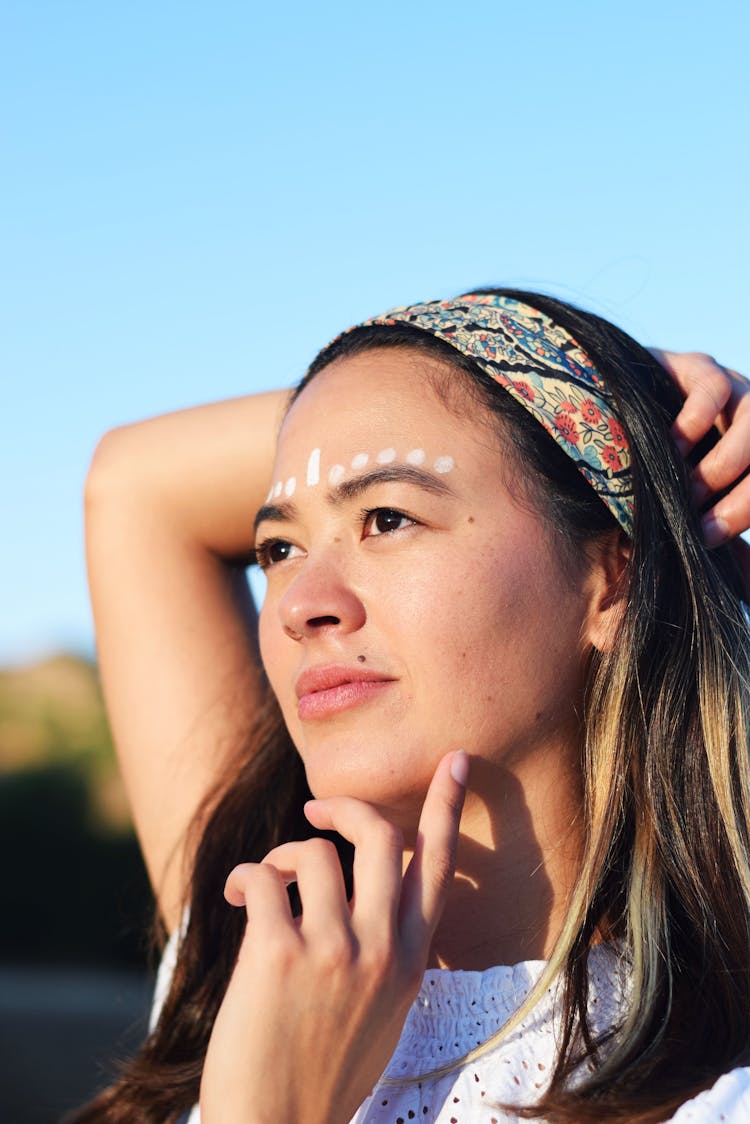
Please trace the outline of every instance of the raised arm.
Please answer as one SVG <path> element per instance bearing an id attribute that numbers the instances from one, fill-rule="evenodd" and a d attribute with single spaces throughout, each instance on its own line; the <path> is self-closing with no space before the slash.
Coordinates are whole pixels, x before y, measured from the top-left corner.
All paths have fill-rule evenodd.
<path id="1" fill-rule="evenodd" d="M 86 550 L 100 670 L 112 731 L 145 860 L 164 920 L 170 930 L 177 922 L 190 856 L 185 853 L 185 830 L 201 800 L 220 775 L 230 753 L 246 735 L 259 699 L 259 669 L 256 644 L 256 616 L 244 572 L 253 544 L 252 519 L 268 491 L 275 440 L 287 394 L 275 392 L 189 409 L 113 430 L 100 441 L 86 483 Z"/>
<path id="2" fill-rule="evenodd" d="M 86 487 L 86 545 L 99 660 L 111 726 L 146 863 L 167 927 L 176 925 L 190 858 L 185 852 L 185 830 L 201 800 L 221 774 L 230 754 L 245 737 L 260 695 L 255 636 L 255 614 L 244 571 L 252 546 L 252 518 L 267 494 L 276 436 L 287 392 L 275 392 L 198 407 L 113 430 L 104 437 L 95 454 Z M 696 432 L 684 433 L 686 450 L 716 420 L 737 454 L 719 471 L 695 477 L 716 490 L 741 477 L 750 461 L 749 383 L 704 357 L 657 354 L 687 395 L 687 411 L 701 398 L 692 373 L 696 357 L 711 378 L 713 409 L 703 408 Z M 734 503 L 726 518 L 732 536 L 750 524 L 747 479 L 721 501 L 719 515 Z"/>

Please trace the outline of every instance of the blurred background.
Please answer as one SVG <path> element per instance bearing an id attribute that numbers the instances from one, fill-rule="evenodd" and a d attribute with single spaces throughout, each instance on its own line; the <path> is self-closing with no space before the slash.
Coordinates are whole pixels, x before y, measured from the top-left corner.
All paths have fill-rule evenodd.
<path id="1" fill-rule="evenodd" d="M 97 676 L 83 555 L 81 497 L 87 466 L 99 436 L 110 427 L 160 412 L 295 381 L 319 347 L 345 326 L 395 304 L 453 294 L 484 284 L 515 284 L 555 293 L 605 314 L 646 343 L 710 353 L 750 373 L 747 264 L 750 253 L 750 69 L 746 63 L 750 10 L 744 0 L 631 3 L 477 0 L 463 8 L 441 1 L 264 5 L 247 0 L 131 0 L 126 4 L 62 0 L 0 0 L 0 360 L 2 372 L 0 611 L 0 847 L 4 899 L 0 929 L 0 1118 L 18 1124 L 51 1122 L 105 1081 L 113 1058 L 132 1050 L 142 1034 L 152 979 L 148 951 L 149 895 L 116 771 Z"/>

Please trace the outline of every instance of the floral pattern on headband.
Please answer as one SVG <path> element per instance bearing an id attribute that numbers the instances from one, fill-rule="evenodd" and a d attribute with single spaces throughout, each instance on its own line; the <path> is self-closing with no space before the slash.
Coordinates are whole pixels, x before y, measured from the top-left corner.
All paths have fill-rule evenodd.
<path id="1" fill-rule="evenodd" d="M 609 391 L 587 354 L 567 331 L 543 313 L 522 302 L 497 294 L 480 294 L 401 307 L 365 321 L 360 327 L 408 325 L 431 333 L 475 361 L 493 380 L 506 389 L 540 424 L 574 462 L 629 536 L 633 532 L 633 498 L 629 438 L 616 414 Z"/>

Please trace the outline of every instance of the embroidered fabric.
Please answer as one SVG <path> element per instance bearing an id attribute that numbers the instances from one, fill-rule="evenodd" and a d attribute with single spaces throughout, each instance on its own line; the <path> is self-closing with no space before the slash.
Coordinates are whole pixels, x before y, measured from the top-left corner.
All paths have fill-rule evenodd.
<path id="1" fill-rule="evenodd" d="M 398 1082 L 443 1067 L 485 1041 L 514 1013 L 544 969 L 540 961 L 527 961 L 511 967 L 495 967 L 479 972 L 427 969 L 419 993 L 407 1017 L 397 1048 L 373 1093 L 355 1115 L 350 1124 L 408 1124 L 412 1121 L 424 1124 L 519 1124 L 518 1114 L 497 1107 L 501 1104 L 533 1105 L 545 1089 L 554 1065 L 556 1020 L 554 994 L 549 992 L 512 1034 L 477 1059 L 445 1075 L 404 1084 Z M 683 1105 L 672 1118 L 673 1124 L 745 1124 L 750 1118 L 750 1067 L 724 1074 L 713 1087 Z M 612 946 L 600 946 L 591 951 L 590 966 L 590 996 L 593 1030 L 602 1034 L 614 1022 L 627 985 L 621 958 Z M 150 1025 L 154 1026 L 168 989 L 176 955 L 176 934 L 166 948 L 158 974 Z M 186 1124 L 201 1124 L 197 1104 L 186 1119 Z"/>
<path id="2" fill-rule="evenodd" d="M 358 327 L 404 325 L 417 328 L 439 338 L 470 358 L 534 417 L 575 464 L 629 536 L 632 532 L 634 511 L 629 440 L 617 415 L 610 391 L 584 350 L 563 327 L 535 308 L 502 294 L 470 294 L 450 300 L 432 301 L 393 309 L 344 332 L 344 336 Z"/>

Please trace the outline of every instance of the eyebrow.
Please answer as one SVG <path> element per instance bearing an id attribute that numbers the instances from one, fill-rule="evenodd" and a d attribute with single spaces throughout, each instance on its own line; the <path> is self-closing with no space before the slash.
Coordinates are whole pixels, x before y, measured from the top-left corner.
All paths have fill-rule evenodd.
<path id="1" fill-rule="evenodd" d="M 419 467 L 407 465 L 395 465 L 379 468 L 344 481 L 329 491 L 327 497 L 328 502 L 334 506 L 355 498 L 375 485 L 392 482 L 402 482 L 409 483 L 435 495 L 446 496 L 455 496 L 456 494 L 446 481 Z M 297 517 L 297 506 L 289 501 L 278 504 L 266 504 L 259 509 L 255 517 L 254 524 L 255 531 L 262 521 L 281 522 L 291 521 Z"/>

